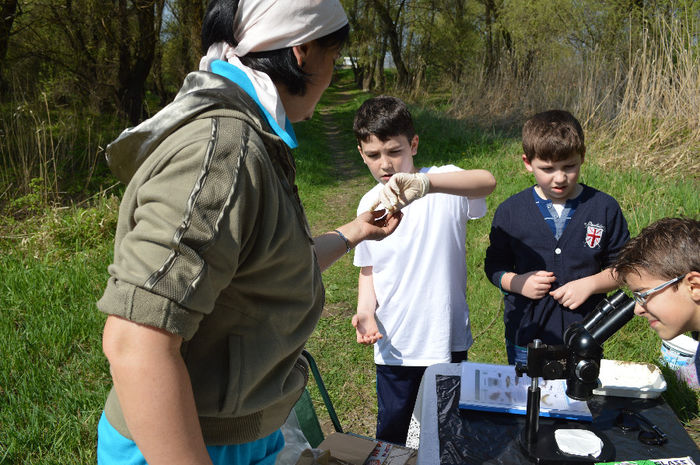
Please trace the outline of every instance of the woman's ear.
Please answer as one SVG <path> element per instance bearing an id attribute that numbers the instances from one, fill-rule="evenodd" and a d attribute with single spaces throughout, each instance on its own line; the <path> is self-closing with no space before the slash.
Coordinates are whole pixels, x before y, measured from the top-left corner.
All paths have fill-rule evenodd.
<path id="1" fill-rule="evenodd" d="M 297 61 L 298 66 L 303 69 L 306 63 L 306 58 L 308 54 L 309 50 L 309 44 L 305 43 L 297 46 L 291 47 Z"/>

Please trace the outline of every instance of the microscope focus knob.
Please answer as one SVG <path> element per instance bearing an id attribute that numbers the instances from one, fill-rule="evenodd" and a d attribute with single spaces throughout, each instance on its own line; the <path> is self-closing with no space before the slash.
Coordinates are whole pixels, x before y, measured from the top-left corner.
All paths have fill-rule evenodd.
<path id="1" fill-rule="evenodd" d="M 564 378 L 565 370 L 564 366 L 558 361 L 549 361 L 544 364 L 543 369 L 543 377 L 546 379 L 559 379 Z"/>
<path id="2" fill-rule="evenodd" d="M 591 383 L 595 382 L 598 378 L 599 373 L 600 369 L 598 364 L 593 360 L 584 360 L 579 361 L 575 368 L 575 373 L 577 378 L 582 381 L 586 383 Z"/>

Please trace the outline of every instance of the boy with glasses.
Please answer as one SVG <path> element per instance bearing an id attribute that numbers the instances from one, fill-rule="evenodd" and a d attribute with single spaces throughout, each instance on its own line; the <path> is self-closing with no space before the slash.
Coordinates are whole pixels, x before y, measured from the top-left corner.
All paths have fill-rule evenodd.
<path id="1" fill-rule="evenodd" d="M 685 332 L 700 330 L 700 221 L 688 218 L 663 218 L 646 227 L 621 250 L 614 266 L 620 283 L 629 287 L 637 304 L 635 309 L 635 313 L 646 318 L 651 326 L 663 340 L 669 340 Z M 700 351 L 695 352 L 695 374 L 700 380 Z M 682 373 L 686 378 L 689 373 Z"/>

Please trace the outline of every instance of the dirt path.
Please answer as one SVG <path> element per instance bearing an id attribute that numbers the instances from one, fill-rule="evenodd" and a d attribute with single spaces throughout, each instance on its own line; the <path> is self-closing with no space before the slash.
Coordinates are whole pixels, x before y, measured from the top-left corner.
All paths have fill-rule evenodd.
<path id="1" fill-rule="evenodd" d="M 339 179 L 346 178 L 352 180 L 363 174 L 356 164 L 351 161 L 353 156 L 359 156 L 354 147 L 350 148 L 346 147 L 341 141 L 340 136 L 340 130 L 336 124 L 328 108 L 322 108 L 319 112 L 324 125 L 324 130 L 334 163 L 334 173 Z"/>
<path id="2" fill-rule="evenodd" d="M 324 107 L 318 111 L 324 126 L 324 130 L 333 161 L 333 172 L 335 178 L 343 181 L 327 200 L 331 206 L 336 205 L 340 202 L 345 202 L 357 194 L 363 184 L 365 174 L 361 167 L 354 161 L 359 155 L 354 144 L 350 145 L 340 137 L 341 131 L 351 131 L 351 128 L 339 128 L 328 107 Z M 341 90 L 334 93 L 337 97 L 336 104 L 344 104 L 352 97 L 349 93 Z"/>
<path id="3" fill-rule="evenodd" d="M 354 143 L 349 141 L 346 131 L 352 131 L 352 128 L 340 128 L 333 116 L 332 109 L 334 105 L 341 105 L 348 102 L 353 96 L 342 85 L 332 91 L 334 96 L 333 104 L 319 109 L 318 115 L 323 123 L 324 132 L 333 162 L 332 171 L 332 176 L 339 181 L 338 185 L 325 196 L 324 201 L 329 213 L 323 222 L 314 224 L 317 233 L 334 228 L 350 220 L 354 212 L 360 197 L 367 189 L 367 180 L 365 171 L 361 165 L 356 162 L 359 156 Z M 331 303 L 327 302 L 322 316 L 339 315 L 351 315 L 354 311 L 354 302 L 341 302 Z"/>

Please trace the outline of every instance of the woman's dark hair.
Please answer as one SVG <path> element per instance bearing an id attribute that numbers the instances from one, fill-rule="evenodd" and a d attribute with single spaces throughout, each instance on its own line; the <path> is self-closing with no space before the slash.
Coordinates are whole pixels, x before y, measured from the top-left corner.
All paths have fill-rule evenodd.
<path id="1" fill-rule="evenodd" d="M 244 56 L 239 58 L 244 65 L 267 74 L 273 82 L 283 84 L 291 95 L 304 95 L 310 76 L 299 67 L 291 47 L 282 49 L 260 52 L 251 52 Z M 238 0 L 210 0 L 203 21 L 201 37 L 202 51 L 205 55 L 211 45 L 218 42 L 226 42 L 233 46 L 237 45 L 233 32 L 234 19 L 238 8 Z M 343 47 L 349 36 L 349 25 L 347 24 L 338 30 L 315 40 L 321 47 L 326 49 Z"/>
<path id="2" fill-rule="evenodd" d="M 205 55 L 211 45 L 218 42 L 227 42 L 233 46 L 238 45 L 233 36 L 233 28 L 234 20 L 238 7 L 238 0 L 209 0 L 202 24 L 201 39 L 201 51 Z"/>

